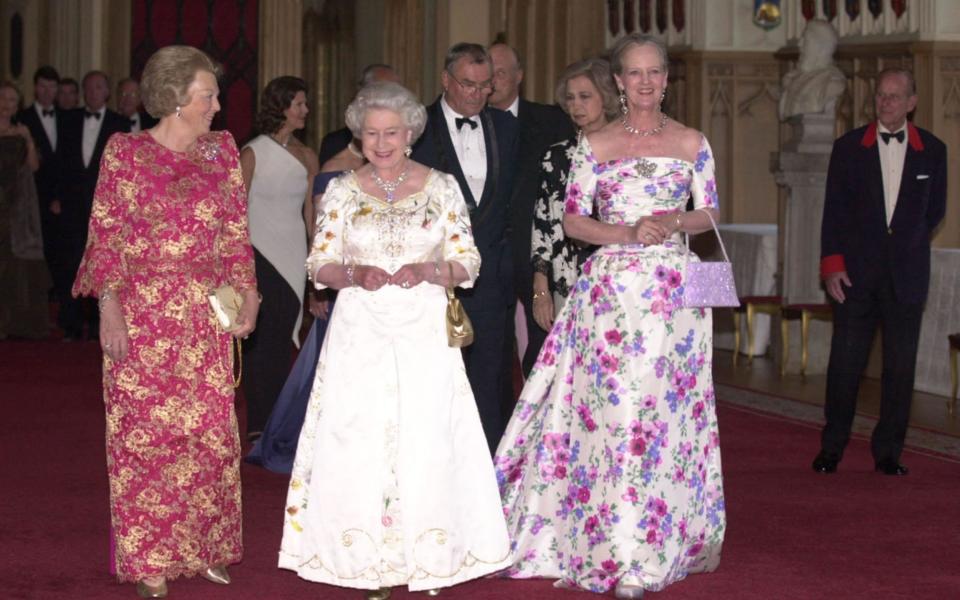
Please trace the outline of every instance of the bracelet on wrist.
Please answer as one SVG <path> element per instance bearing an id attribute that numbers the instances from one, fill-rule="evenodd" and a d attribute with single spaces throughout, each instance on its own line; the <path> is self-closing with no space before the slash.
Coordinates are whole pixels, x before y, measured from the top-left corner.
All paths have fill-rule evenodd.
<path id="1" fill-rule="evenodd" d="M 103 312 L 105 307 L 106 302 L 110 300 L 115 300 L 115 297 L 113 293 L 110 289 L 106 289 L 99 293 L 98 298 L 98 312 Z"/>
<path id="2" fill-rule="evenodd" d="M 355 272 L 355 265 L 348 265 L 346 268 L 347 287 L 352 287 L 356 285 L 354 280 Z"/>
<path id="3" fill-rule="evenodd" d="M 676 231 L 680 231 L 682 229 L 682 225 L 680 217 L 681 213 L 678 212 L 676 215 L 676 227 L 677 225 Z"/>
<path id="4" fill-rule="evenodd" d="M 535 301 L 548 295 L 548 291 L 542 290 L 538 291 L 535 291 L 532 296 L 532 299 Z"/>
<path id="5" fill-rule="evenodd" d="M 434 284 L 440 284 L 441 268 L 441 263 L 440 259 L 436 259 L 434 263 Z"/>

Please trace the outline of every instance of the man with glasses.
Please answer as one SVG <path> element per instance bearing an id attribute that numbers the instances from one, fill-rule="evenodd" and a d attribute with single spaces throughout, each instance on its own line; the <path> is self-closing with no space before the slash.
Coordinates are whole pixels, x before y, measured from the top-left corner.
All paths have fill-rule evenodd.
<path id="1" fill-rule="evenodd" d="M 515 305 L 510 228 L 510 203 L 516 159 L 517 121 L 505 112 L 485 106 L 492 87 L 492 62 L 483 46 L 471 43 L 459 43 L 449 49 L 441 76 L 443 94 L 427 109 L 428 119 L 426 129 L 414 148 L 412 159 L 454 176 L 469 208 L 474 237 L 482 258 L 481 271 L 472 289 L 457 291 L 475 329 L 475 342 L 464 350 L 464 361 L 491 453 L 495 450 L 504 430 L 505 418 L 501 409 L 512 393 L 512 356 L 506 356 L 506 349 L 512 347 L 513 328 L 512 316 Z"/>
<path id="2" fill-rule="evenodd" d="M 827 178 L 821 237 L 821 273 L 826 290 L 833 301 L 833 334 L 828 368 L 825 410 L 826 424 L 822 432 L 821 449 L 812 466 L 819 473 L 834 473 L 848 441 L 855 412 L 860 380 L 867 363 L 877 325 L 882 326 L 882 366 L 880 414 L 870 442 L 876 471 L 889 475 L 907 475 L 907 468 L 899 463 L 909 419 L 923 307 L 929 287 L 931 238 L 945 214 L 947 176 L 946 147 L 937 137 L 906 120 L 917 104 L 916 86 L 912 72 L 892 67 L 878 73 L 875 100 L 877 120 L 842 136 L 834 143 Z"/>

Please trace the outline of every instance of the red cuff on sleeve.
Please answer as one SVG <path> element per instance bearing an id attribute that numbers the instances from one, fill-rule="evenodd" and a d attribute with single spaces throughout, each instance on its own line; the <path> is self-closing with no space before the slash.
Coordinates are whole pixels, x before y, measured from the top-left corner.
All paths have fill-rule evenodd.
<path id="1" fill-rule="evenodd" d="M 825 278 L 828 275 L 835 273 L 846 271 L 844 258 L 842 254 L 834 254 L 822 258 L 820 264 L 820 272 L 821 278 Z"/>

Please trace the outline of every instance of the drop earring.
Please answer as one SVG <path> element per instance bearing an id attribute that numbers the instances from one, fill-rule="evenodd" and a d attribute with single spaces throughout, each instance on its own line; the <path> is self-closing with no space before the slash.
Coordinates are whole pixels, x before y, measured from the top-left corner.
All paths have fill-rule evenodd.
<path id="1" fill-rule="evenodd" d="M 622 89 L 619 96 L 620 110 L 624 116 L 628 115 L 629 110 L 628 108 L 626 95 Z"/>
<path id="2" fill-rule="evenodd" d="M 176 106 L 176 114 L 177 118 L 181 118 L 182 116 L 182 111 L 180 106 Z"/>
<path id="3" fill-rule="evenodd" d="M 407 145 L 404 150 L 404 155 L 409 158 L 412 154 L 412 147 L 409 145 Z"/>

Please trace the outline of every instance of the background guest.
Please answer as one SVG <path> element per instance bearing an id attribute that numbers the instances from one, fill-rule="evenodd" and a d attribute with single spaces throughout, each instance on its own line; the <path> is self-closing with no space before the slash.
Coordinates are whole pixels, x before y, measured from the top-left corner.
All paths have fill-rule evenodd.
<path id="1" fill-rule="evenodd" d="M 478 44 L 458 43 L 448 50 L 441 77 L 444 92 L 427 110 L 428 117 L 426 129 L 414 148 L 413 159 L 454 176 L 470 212 L 475 240 L 482 258 L 481 270 L 473 289 L 458 293 L 475 329 L 475 341 L 463 351 L 467 371 L 491 453 L 495 450 L 504 429 L 503 407 L 512 402 L 512 379 L 513 315 L 510 311 L 515 305 L 509 206 L 516 162 L 517 120 L 502 111 L 487 109 L 486 102 L 492 88 L 492 65 L 486 50 Z"/>
<path id="2" fill-rule="evenodd" d="M 241 164 L 248 197 L 250 236 L 254 249 L 257 277 L 264 304 L 258 318 L 257 331 L 243 347 L 246 371 L 243 382 L 247 406 L 248 439 L 254 440 L 261 434 L 289 372 L 291 342 L 298 347 L 306 281 L 304 266 L 307 255 L 307 244 L 313 221 L 313 207 L 310 186 L 318 170 L 316 155 L 293 135 L 295 131 L 303 129 L 308 112 L 305 81 L 297 77 L 281 76 L 269 82 L 262 93 L 257 125 L 261 134 L 245 146 L 241 153 Z"/>
<path id="3" fill-rule="evenodd" d="M 21 93 L 11 82 L 0 82 L 0 291 L 0 340 L 9 336 L 32 338 L 43 338 L 49 335 L 48 300 L 47 296 L 50 284 L 49 274 L 44 260 L 39 208 L 33 174 L 39 167 L 39 155 L 28 128 L 14 122 L 21 103 Z"/>
<path id="4" fill-rule="evenodd" d="M 331 290 L 314 290 L 308 291 L 308 308 L 314 320 L 292 368 L 285 381 L 260 437 L 255 440 L 252 448 L 246 457 L 246 461 L 263 467 L 274 472 L 290 474 L 295 456 L 309 400 L 333 302 L 327 295 Z M 321 212 L 321 202 L 327 186 L 341 172 L 322 172 L 313 179 L 313 203 L 316 214 Z"/>
<path id="5" fill-rule="evenodd" d="M 41 66 L 34 74 L 34 102 L 18 113 L 17 120 L 28 128 L 38 151 L 39 167 L 34 173 L 34 181 L 38 198 L 44 255 L 54 282 L 59 281 L 68 288 L 73 272 L 66 273 L 68 262 L 64 257 L 64 247 L 60 240 L 61 204 L 57 197 L 57 184 L 60 174 L 56 152 L 66 113 L 54 104 L 60 79 L 56 70 L 49 66 Z"/>
<path id="6" fill-rule="evenodd" d="M 102 156 L 108 140 L 115 133 L 129 131 L 129 121 L 106 106 L 111 92 L 107 75 L 101 71 L 90 71 L 84 77 L 82 83 L 85 107 L 66 114 L 57 147 L 57 164 L 59 171 L 57 194 L 61 209 L 59 233 L 60 256 L 64 262 L 63 267 L 54 270 L 54 283 L 58 293 L 59 307 L 58 322 L 66 340 L 82 338 L 85 323 L 88 337 L 96 338 L 98 330 L 98 312 L 95 307 L 72 297 L 71 288 L 87 239 L 87 231 L 95 189 L 100 169 Z"/>
<path id="7" fill-rule="evenodd" d="M 340 290 L 320 359 L 288 492 L 280 565 L 309 580 L 368 590 L 367 598 L 387 598 L 392 586 L 406 585 L 411 591 L 439 589 L 502 569 L 509 549 L 492 468 L 459 351 L 449 346 L 444 321 L 447 286 L 470 285 L 478 275 L 480 257 L 472 238 L 467 210 L 455 179 L 408 159 L 409 147 L 423 130 L 427 118 L 423 107 L 409 91 L 395 83 L 378 83 L 365 87 L 347 109 L 347 124 L 361 141 L 368 164 L 331 182 L 325 194 L 307 267 L 316 285 Z M 365 532 L 355 543 L 345 543 L 344 532 Z"/>
<path id="8" fill-rule="evenodd" d="M 530 262 L 524 259 L 530 254 L 534 205 L 537 199 L 541 168 L 540 160 L 547 148 L 552 144 L 571 137 L 574 133 L 570 120 L 558 106 L 531 102 L 521 97 L 520 90 L 525 72 L 518 53 L 514 48 L 502 43 L 495 43 L 488 49 L 493 67 L 493 89 L 488 100 L 489 106 L 506 111 L 518 119 L 518 132 L 517 171 L 510 202 L 516 295 L 521 305 L 522 313 L 517 330 L 517 346 L 524 376 L 528 375 L 547 333 L 537 324 L 533 314 L 532 299 L 532 286 L 533 270 Z M 508 404 L 503 407 L 505 417 L 511 413 L 514 405 L 514 396 L 510 392 Z M 512 365 L 512 338 L 509 353 Z"/>
<path id="9" fill-rule="evenodd" d="M 508 576 L 559 578 L 562 584 L 602 593 L 614 588 L 617 598 L 641 598 L 646 590 L 660 590 L 692 573 L 716 569 L 726 526 L 712 372 L 712 322 L 710 309 L 682 307 L 682 288 L 686 263 L 697 260 L 686 248 L 679 233 L 707 230 L 718 206 L 712 152 L 703 134 L 666 117 L 660 109 L 667 84 L 667 50 L 652 36 L 629 34 L 611 48 L 611 63 L 624 111 L 622 118 L 584 137 L 571 161 L 563 226 L 570 237 L 601 246 L 583 266 L 573 291 L 564 305 L 527 382 L 495 459 L 512 545 L 513 563 Z M 685 211 L 691 194 L 696 211 Z"/>
<path id="10" fill-rule="evenodd" d="M 56 107 L 64 111 L 68 111 L 79 107 L 79 84 L 74 78 L 62 78 L 59 83 L 56 94 Z"/>
<path id="11" fill-rule="evenodd" d="M 568 66 L 560 75 L 555 94 L 558 104 L 564 109 L 578 129 L 578 134 L 551 146 L 542 157 L 539 195 L 535 205 L 532 232 L 531 264 L 533 272 L 532 314 L 540 328 L 549 332 L 556 315 L 566 299 L 579 274 L 579 267 L 595 248 L 572 240 L 564 235 L 562 224 L 566 187 L 571 158 L 577 147 L 581 136 L 598 131 L 619 114 L 616 88 L 610 70 L 609 62 L 603 59 L 588 59 Z"/>
<path id="12" fill-rule="evenodd" d="M 139 83 L 135 79 L 126 78 L 118 82 L 116 104 L 118 113 L 130 120 L 130 132 L 134 133 L 153 127 L 158 122 L 142 108 Z"/>
<path id="13" fill-rule="evenodd" d="M 907 468 L 899 462 L 908 426 L 913 393 L 921 322 L 930 279 L 930 241 L 946 210 L 947 166 L 946 147 L 937 137 L 906 120 L 918 102 L 914 75 L 905 69 L 887 69 L 878 74 L 875 98 L 877 121 L 849 132 L 835 142 L 828 171 L 821 237 L 821 273 L 833 307 L 833 332 L 828 369 L 821 448 L 812 466 L 819 473 L 834 473 L 850 436 L 861 378 L 867 364 L 878 323 L 883 325 L 880 417 L 870 440 L 876 470 L 887 475 L 907 475 Z"/>
<path id="14" fill-rule="evenodd" d="M 254 328 L 258 305 L 252 251 L 248 240 L 245 197 L 236 145 L 228 132 L 209 132 L 211 120 L 219 110 L 218 67 L 202 52 L 189 46 L 169 46 L 154 53 L 143 71 L 143 94 L 147 109 L 160 120 L 156 128 L 136 134 L 113 136 L 104 152 L 103 171 L 97 185 L 87 247 L 73 292 L 98 296 L 102 313 L 100 343 L 104 353 L 104 399 L 107 416 L 107 460 L 110 489 L 113 566 L 119 581 L 136 581 L 140 597 L 166 597 L 168 579 L 198 574 L 216 583 L 230 583 L 225 566 L 240 561 L 242 552 L 239 442 L 234 407 L 230 334 L 223 332 L 207 301 L 208 291 L 230 283 L 243 297 L 234 337 L 246 337 Z"/>
<path id="15" fill-rule="evenodd" d="M 329 133 L 322 138 L 318 156 L 319 165 L 323 165 L 343 151 L 348 149 L 355 138 L 347 126 Z M 391 65 L 376 63 L 367 66 L 363 69 L 357 87 L 358 91 L 368 84 L 382 81 L 387 82 L 401 83 L 399 76 Z M 359 144 L 355 142 L 352 149 L 359 153 Z"/>

